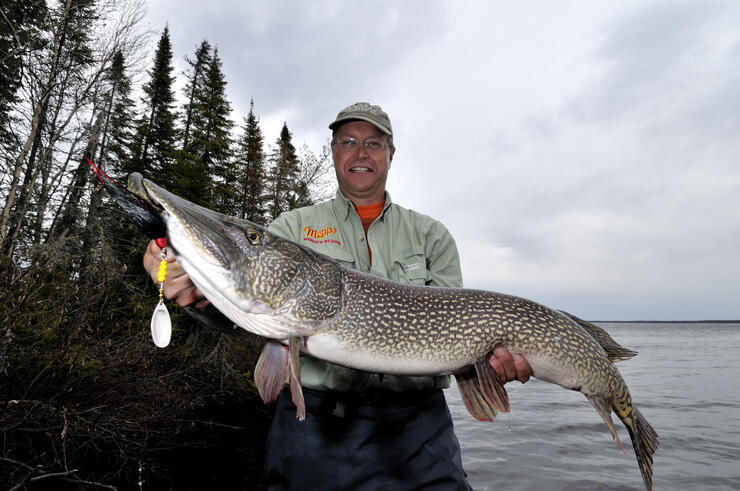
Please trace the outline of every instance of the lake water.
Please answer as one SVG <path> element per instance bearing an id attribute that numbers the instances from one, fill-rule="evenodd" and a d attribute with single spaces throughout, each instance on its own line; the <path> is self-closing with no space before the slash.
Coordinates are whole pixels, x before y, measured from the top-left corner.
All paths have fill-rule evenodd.
<path id="1" fill-rule="evenodd" d="M 638 356 L 617 365 L 630 389 L 633 402 L 659 434 L 660 444 L 654 456 L 654 490 L 740 490 L 740 323 L 599 323 L 621 345 L 639 352 Z M 644 490 L 641 476 L 628 433 L 616 415 L 611 415 L 627 454 L 623 455 L 599 415 L 583 395 L 533 379 L 525 385 L 515 382 L 507 384 L 512 411 L 510 415 L 500 414 L 494 423 L 479 422 L 469 416 L 455 387 L 446 392 L 462 451 L 463 463 L 471 484 L 477 490 Z"/>

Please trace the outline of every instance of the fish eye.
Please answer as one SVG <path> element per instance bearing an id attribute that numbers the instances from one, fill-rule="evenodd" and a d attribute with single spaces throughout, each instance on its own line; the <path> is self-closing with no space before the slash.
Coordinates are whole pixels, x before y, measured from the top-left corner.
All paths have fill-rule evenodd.
<path id="1" fill-rule="evenodd" d="M 259 232 L 253 230 L 249 230 L 246 232 L 246 236 L 249 241 L 254 244 L 258 243 L 260 239 L 260 235 Z"/>

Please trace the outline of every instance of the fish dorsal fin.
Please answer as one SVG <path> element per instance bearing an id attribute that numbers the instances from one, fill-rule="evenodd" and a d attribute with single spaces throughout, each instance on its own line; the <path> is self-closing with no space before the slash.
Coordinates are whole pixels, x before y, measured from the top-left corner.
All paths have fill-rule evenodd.
<path id="1" fill-rule="evenodd" d="M 276 341 L 272 340 L 268 340 L 263 349 L 256 365 L 255 372 L 255 381 L 260 395 L 265 404 L 270 404 L 276 401 L 281 391 L 283 390 L 288 371 L 288 348 Z"/>
<path id="2" fill-rule="evenodd" d="M 589 322 L 579 318 L 567 312 L 561 310 L 560 312 L 577 323 L 597 341 L 605 351 L 610 361 L 614 363 L 620 361 L 626 360 L 631 358 L 639 353 L 625 348 L 620 345 L 603 329 Z"/>
<path id="3" fill-rule="evenodd" d="M 497 415 L 497 411 L 487 400 L 483 395 L 475 368 L 473 366 L 469 366 L 464 369 L 454 374 L 463 401 L 469 413 L 475 418 L 481 421 L 493 421 Z"/>

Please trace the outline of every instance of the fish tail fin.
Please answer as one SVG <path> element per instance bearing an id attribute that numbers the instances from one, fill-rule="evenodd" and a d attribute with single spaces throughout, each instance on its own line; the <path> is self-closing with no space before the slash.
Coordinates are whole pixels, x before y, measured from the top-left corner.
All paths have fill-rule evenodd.
<path id="1" fill-rule="evenodd" d="M 652 456 L 658 447 L 658 434 L 639 411 L 633 405 L 630 393 L 622 379 L 615 383 L 611 404 L 614 411 L 627 429 L 629 433 L 643 479 L 644 484 L 647 491 L 652 491 L 653 460 Z"/>
<path id="2" fill-rule="evenodd" d="M 624 424 L 628 431 L 631 438 L 645 486 L 646 490 L 650 491 L 652 489 L 653 455 L 657 448 L 659 443 L 659 438 L 657 433 L 639 411 L 630 405 L 627 411 L 622 411 L 616 408 L 616 412 Z"/>

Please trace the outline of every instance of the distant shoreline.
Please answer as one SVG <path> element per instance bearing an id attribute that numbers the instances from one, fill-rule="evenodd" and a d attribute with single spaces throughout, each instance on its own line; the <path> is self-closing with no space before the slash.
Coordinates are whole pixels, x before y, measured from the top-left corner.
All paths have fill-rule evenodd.
<path id="1" fill-rule="evenodd" d="M 599 323 L 662 323 L 666 324 L 685 323 L 720 324 L 727 324 L 740 323 L 740 320 L 593 320 L 588 322 Z"/>

